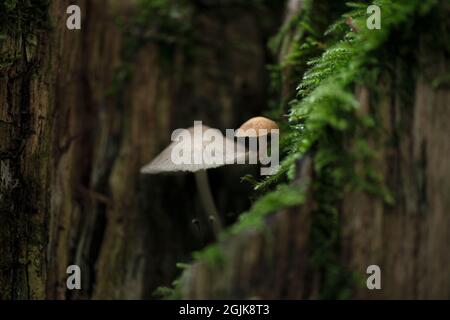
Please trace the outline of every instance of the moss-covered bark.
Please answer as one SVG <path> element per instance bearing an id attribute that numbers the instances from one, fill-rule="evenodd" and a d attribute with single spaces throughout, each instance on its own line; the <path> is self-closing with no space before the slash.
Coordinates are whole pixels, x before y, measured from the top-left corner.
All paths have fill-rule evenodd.
<path id="1" fill-rule="evenodd" d="M 294 164 L 297 175 L 293 177 L 292 188 L 306 187 L 304 203 L 273 212 L 264 219 L 265 229 L 248 228 L 243 232 L 224 237 L 224 241 L 209 249 L 221 255 L 220 265 L 212 264 L 205 254 L 185 272 L 177 288 L 185 298 L 268 298 L 272 299 L 337 298 L 382 298 L 386 299 L 449 298 L 449 253 L 447 249 L 450 219 L 448 195 L 450 176 L 448 161 L 444 159 L 449 150 L 447 118 L 450 98 L 448 82 L 438 82 L 448 75 L 450 64 L 448 45 L 449 24 L 446 18 L 450 9 L 447 3 L 430 1 L 426 3 L 403 1 L 384 22 L 382 33 L 356 35 L 356 40 L 330 46 L 300 86 L 299 101 L 291 105 L 293 131 L 305 126 L 308 135 L 297 134 L 301 138 L 290 142 L 299 144 L 302 152 L 306 137 L 307 151 Z M 380 265 L 382 273 L 382 290 L 368 290 L 365 284 L 367 267 L 373 264 Z M 348 61 L 347 50 L 357 52 Z M 388 13 L 389 1 L 378 1 L 384 4 Z M 247 215 L 255 215 L 255 208 Z M 440 30 L 439 36 L 432 30 Z"/>

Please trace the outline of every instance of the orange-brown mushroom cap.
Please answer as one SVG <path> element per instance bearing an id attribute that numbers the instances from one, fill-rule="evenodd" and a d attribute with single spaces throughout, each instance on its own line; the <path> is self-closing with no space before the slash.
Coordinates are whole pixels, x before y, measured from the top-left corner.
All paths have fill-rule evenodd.
<path id="1" fill-rule="evenodd" d="M 270 130 L 278 130 L 279 128 L 277 124 L 273 121 L 267 118 L 258 116 L 260 117 L 255 117 L 250 119 L 240 126 L 240 127 L 236 132 L 235 137 L 257 137 L 266 135 L 272 132 Z"/>

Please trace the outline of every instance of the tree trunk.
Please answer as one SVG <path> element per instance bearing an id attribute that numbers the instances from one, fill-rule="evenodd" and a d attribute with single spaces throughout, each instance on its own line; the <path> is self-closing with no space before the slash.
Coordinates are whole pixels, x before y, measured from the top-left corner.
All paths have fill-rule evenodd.
<path id="1" fill-rule="evenodd" d="M 202 247 L 212 239 L 208 221 L 201 220 L 203 214 L 193 175 L 141 176 L 138 171 L 169 143 L 172 129 L 192 126 L 194 120 L 202 120 L 210 126 L 222 129 L 235 127 L 265 107 L 268 75 L 265 66 L 269 61 L 265 44 L 277 23 L 280 4 L 255 8 L 251 5 L 216 4 L 200 1 L 188 2 L 195 51 L 188 44 L 148 38 L 143 29 L 122 29 L 116 21 L 132 26 L 133 18 L 142 13 L 135 1 L 78 0 L 82 13 L 82 30 L 66 29 L 66 9 L 72 1 L 51 1 L 48 9 L 42 0 L 32 5 L 20 0 L 13 9 L 2 5 L 2 16 L 14 17 L 40 11 L 43 17 L 25 20 L 26 28 L 14 29 L 2 25 L 0 99 L 1 204 L 0 209 L 0 299 L 87 298 L 151 298 L 156 287 L 170 284 L 177 274 L 176 262 L 189 261 L 191 252 Z M 233 207 L 234 216 L 227 218 L 229 223 L 235 219 L 236 214 L 249 206 L 249 201 L 233 194 L 249 194 L 249 187 L 239 183 L 239 177 L 252 168 L 230 168 L 210 172 L 220 210 L 224 215 Z M 82 291 L 66 290 L 66 268 L 74 263 L 82 269 Z M 201 233 L 191 221 L 199 216 Z M 141 41 L 137 47 L 133 41 Z"/>

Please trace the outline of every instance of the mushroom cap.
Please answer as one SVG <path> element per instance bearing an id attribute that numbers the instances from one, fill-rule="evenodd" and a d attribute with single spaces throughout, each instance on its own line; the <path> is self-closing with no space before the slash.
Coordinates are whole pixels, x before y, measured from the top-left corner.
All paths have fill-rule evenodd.
<path id="1" fill-rule="evenodd" d="M 146 174 L 156 174 L 164 172 L 175 172 L 182 171 L 195 172 L 200 170 L 204 170 L 212 168 L 216 168 L 230 163 L 228 161 L 234 163 L 238 159 L 245 158 L 246 154 L 245 147 L 225 137 L 220 131 L 221 130 L 211 128 L 205 125 L 202 125 L 202 133 L 208 130 L 212 130 L 217 136 L 220 136 L 222 141 L 205 141 L 202 139 L 203 135 L 199 137 L 194 134 L 195 127 L 193 127 L 186 129 L 191 135 L 190 147 L 191 152 L 190 156 L 191 164 L 177 164 L 172 161 L 172 150 L 176 145 L 183 148 L 183 143 L 187 143 L 184 138 L 182 141 L 174 141 L 165 149 L 152 161 L 141 169 L 141 173 Z M 219 160 L 214 163 L 212 161 L 213 157 L 209 158 L 210 154 L 206 153 L 206 159 L 204 151 L 208 146 L 214 149 L 214 144 L 218 144 L 222 146 L 223 153 L 219 156 Z M 202 162 L 199 164 L 194 163 L 194 154 L 202 154 Z M 173 137 L 175 138 L 182 134 L 181 133 Z M 235 151 L 232 153 L 228 152 L 231 150 Z"/>
<path id="2" fill-rule="evenodd" d="M 279 128 L 277 124 L 273 121 L 267 118 L 259 116 L 260 117 L 255 117 L 250 119 L 240 126 L 240 127 L 236 132 L 235 137 L 257 137 L 267 135 L 272 130 L 278 130 Z M 261 130 L 266 130 L 266 132 L 261 132 Z"/>

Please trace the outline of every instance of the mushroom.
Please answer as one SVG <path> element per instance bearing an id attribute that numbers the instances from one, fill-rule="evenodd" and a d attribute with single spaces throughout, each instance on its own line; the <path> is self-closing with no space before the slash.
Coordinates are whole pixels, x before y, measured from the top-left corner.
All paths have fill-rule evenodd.
<path id="1" fill-rule="evenodd" d="M 141 173 L 146 174 L 156 174 L 166 172 L 176 172 L 181 171 L 193 172 L 195 176 L 197 186 L 204 209 L 208 215 L 208 219 L 212 222 L 213 227 L 213 231 L 216 237 L 222 228 L 222 223 L 213 198 L 206 170 L 219 167 L 228 164 L 232 164 L 236 159 L 245 158 L 245 148 L 235 143 L 227 137 L 224 137 L 220 131 L 201 124 L 201 121 L 196 121 L 193 128 L 175 130 L 172 136 L 172 143 L 157 156 L 153 161 L 146 165 L 141 169 Z"/>
<path id="2" fill-rule="evenodd" d="M 278 154 L 279 136 L 279 128 L 276 122 L 264 117 L 258 116 L 250 119 L 240 126 L 236 131 L 235 137 L 238 137 L 238 145 L 245 144 L 245 138 L 249 138 L 249 148 L 247 154 L 250 164 L 256 164 L 259 160 L 261 164 L 266 165 L 271 163 L 271 168 L 261 168 L 261 173 L 264 175 L 273 173 L 273 170 L 271 161 L 275 160 L 275 168 L 277 168 L 279 163 Z M 271 134 L 271 139 L 272 153 L 270 159 L 267 152 L 267 139 L 264 138 Z M 258 148 L 258 143 L 259 145 L 259 151 Z"/>
<path id="3" fill-rule="evenodd" d="M 257 137 L 264 136 L 271 132 L 271 130 L 279 130 L 277 123 L 269 119 L 264 117 L 258 116 L 259 117 L 254 117 L 250 119 L 240 126 L 236 132 L 235 136 L 238 137 L 253 137 L 251 138 Z"/>

